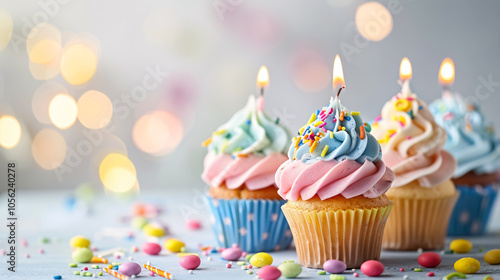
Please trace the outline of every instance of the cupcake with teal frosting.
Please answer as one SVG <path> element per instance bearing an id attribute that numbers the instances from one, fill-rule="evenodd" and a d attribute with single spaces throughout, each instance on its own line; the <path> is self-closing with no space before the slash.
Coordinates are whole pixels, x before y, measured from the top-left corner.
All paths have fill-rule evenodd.
<path id="1" fill-rule="evenodd" d="M 459 199 L 453 211 L 448 230 L 448 236 L 475 235 L 480 235 L 484 233 L 499 187 L 499 180 L 497 173 L 500 169 L 500 147 L 495 140 L 495 135 L 492 124 L 486 120 L 478 104 L 466 103 L 459 94 L 448 93 L 431 104 L 430 108 L 435 117 L 437 123 L 445 129 L 448 137 L 444 148 L 454 156 L 458 164 L 453 180 L 460 194 Z"/>
<path id="2" fill-rule="evenodd" d="M 216 238 L 220 247 L 229 247 L 237 243 L 241 249 L 248 252 L 272 251 L 288 248 L 292 240 L 292 236 L 285 218 L 280 208 L 285 202 L 278 194 L 274 179 L 276 171 L 280 165 L 288 159 L 286 155 L 291 134 L 287 128 L 281 124 L 277 118 L 272 118 L 263 111 L 263 97 L 250 96 L 247 105 L 239 111 L 227 122 L 219 127 L 203 145 L 207 147 L 208 153 L 204 160 L 204 170 L 201 177 L 209 186 L 207 198 L 209 206 L 212 212 L 211 221 Z"/>

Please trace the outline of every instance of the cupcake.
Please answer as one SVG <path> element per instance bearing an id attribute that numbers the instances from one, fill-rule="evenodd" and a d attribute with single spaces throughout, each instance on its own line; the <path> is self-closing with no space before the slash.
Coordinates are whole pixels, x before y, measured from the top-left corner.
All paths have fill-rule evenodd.
<path id="1" fill-rule="evenodd" d="M 485 118 L 477 104 L 466 104 L 458 94 L 449 93 L 442 98 L 432 103 L 430 107 L 438 123 L 446 130 L 448 137 L 444 148 L 452 154 L 458 162 L 458 166 L 454 173 L 453 180 L 460 194 L 457 204 L 454 209 L 450 221 L 448 231 L 448 236 L 467 236 L 484 234 L 485 230 L 499 187 L 499 181 L 497 174 L 500 168 L 500 148 L 496 142 L 493 127 Z"/>
<path id="2" fill-rule="evenodd" d="M 292 140 L 288 153 L 289 160 L 282 164 L 276 174 L 276 183 L 279 188 L 278 192 L 287 202 L 282 208 L 291 229 L 299 261 L 304 267 L 321 268 L 326 261 L 332 259 L 342 260 L 350 268 L 359 268 L 364 261 L 380 259 L 382 236 L 385 224 L 392 207 L 392 203 L 385 194 L 394 178 L 394 173 L 382 162 L 380 145 L 370 133 L 370 126 L 363 122 L 359 112 L 350 112 L 341 105 L 337 97 L 331 100 L 330 104 L 312 115 L 309 121 Z"/>
<path id="3" fill-rule="evenodd" d="M 256 101 L 254 96 L 250 96 L 246 107 L 235 114 L 229 121 L 218 128 L 204 144 L 209 149 L 204 161 L 204 170 L 201 178 L 209 185 L 207 200 L 212 213 L 211 220 L 216 238 L 220 247 L 230 247 L 234 244 L 238 244 L 241 249 L 247 252 L 271 251 L 288 248 L 292 240 L 288 224 L 280 209 L 285 202 L 277 193 L 277 187 L 274 182 L 274 175 L 279 166 L 287 160 L 286 153 L 288 142 L 291 136 L 287 128 L 280 124 L 278 119 L 273 119 L 264 113 L 262 96 Z"/>
<path id="4" fill-rule="evenodd" d="M 403 90 L 384 105 L 381 115 L 372 123 L 373 135 L 378 139 L 383 151 L 383 161 L 395 172 L 395 179 L 391 187 L 387 192 L 387 196 L 394 202 L 394 209 L 387 222 L 383 239 L 383 248 L 393 250 L 416 250 L 420 248 L 427 250 L 443 249 L 449 218 L 458 197 L 458 193 L 451 179 L 456 167 L 456 163 L 453 157 L 443 149 L 446 139 L 446 132 L 435 121 L 426 104 L 410 91 L 408 80 L 403 85 Z"/>

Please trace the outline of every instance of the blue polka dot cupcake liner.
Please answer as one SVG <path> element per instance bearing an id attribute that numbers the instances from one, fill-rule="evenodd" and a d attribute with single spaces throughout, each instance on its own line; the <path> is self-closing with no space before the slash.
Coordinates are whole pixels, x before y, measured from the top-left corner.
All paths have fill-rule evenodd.
<path id="1" fill-rule="evenodd" d="M 243 251 L 251 253 L 267 251 L 275 251 L 288 249 L 293 239 L 289 226 L 283 213 L 280 207 L 287 202 L 283 200 L 253 199 L 234 199 L 230 200 L 218 199 L 214 199 L 207 195 L 206 200 L 211 211 L 210 222 L 219 247 L 229 248 L 236 243 Z"/>
<path id="2" fill-rule="evenodd" d="M 484 234 L 498 191 L 498 186 L 490 185 L 486 187 L 474 187 L 463 185 L 457 185 L 456 187 L 460 194 L 457 202 L 451 216 L 447 234 L 449 236 L 476 236 Z"/>

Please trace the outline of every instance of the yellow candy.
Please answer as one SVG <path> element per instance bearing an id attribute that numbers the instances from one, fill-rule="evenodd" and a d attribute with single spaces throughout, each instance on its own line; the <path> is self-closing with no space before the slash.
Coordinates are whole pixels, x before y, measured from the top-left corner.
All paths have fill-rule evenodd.
<path id="1" fill-rule="evenodd" d="M 484 261 L 491 265 L 496 265 L 500 264 L 500 249 L 495 249 L 488 251 L 484 256 Z"/>
<path id="2" fill-rule="evenodd" d="M 257 267 L 259 268 L 267 265 L 271 265 L 273 262 L 273 258 L 267 253 L 262 252 L 260 253 L 254 254 L 250 259 L 250 264 L 251 262 L 252 266 Z"/>
<path id="3" fill-rule="evenodd" d="M 399 111 L 408 111 L 406 110 L 410 109 L 411 105 L 409 101 L 405 99 L 398 99 L 394 105 L 395 109 Z"/>
<path id="4" fill-rule="evenodd" d="M 477 260 L 473 258 L 467 257 L 469 258 L 463 258 L 456 261 L 454 265 L 454 269 L 458 272 L 464 273 L 467 274 L 473 274 L 480 270 L 480 262 Z"/>
<path id="5" fill-rule="evenodd" d="M 450 244 L 450 250 L 454 251 L 454 253 L 462 254 L 467 253 L 471 250 L 473 246 L 471 242 L 467 240 L 463 239 L 454 239 Z"/>
<path id="6" fill-rule="evenodd" d="M 183 242 L 177 239 L 173 238 L 170 238 L 165 241 L 164 246 L 167 250 L 172 252 L 177 253 L 181 252 L 185 245 Z"/>
<path id="7" fill-rule="evenodd" d="M 165 234 L 165 230 L 162 228 L 161 227 L 150 224 L 149 224 L 143 227 L 143 233 L 149 236 L 158 237 L 163 237 Z"/>
<path id="8" fill-rule="evenodd" d="M 90 245 L 90 240 L 86 238 L 83 236 L 78 235 L 71 238 L 70 242 L 70 246 L 74 248 L 82 247 L 83 248 L 88 248 Z"/>

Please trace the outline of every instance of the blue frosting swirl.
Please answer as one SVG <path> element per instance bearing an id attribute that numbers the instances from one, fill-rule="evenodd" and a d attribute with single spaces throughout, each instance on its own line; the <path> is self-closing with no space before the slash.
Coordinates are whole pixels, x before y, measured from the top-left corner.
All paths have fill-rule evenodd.
<path id="1" fill-rule="evenodd" d="M 500 169 L 500 148 L 496 142 L 493 127 L 485 118 L 478 104 L 466 104 L 459 94 L 449 94 L 431 103 L 429 107 L 435 118 L 436 122 L 446 130 L 448 138 L 444 148 L 454 156 L 458 164 L 454 177 L 457 178 L 462 176 L 471 171 L 477 174 L 493 173 Z"/>
<path id="2" fill-rule="evenodd" d="M 369 124 L 363 122 L 360 116 L 359 112 L 349 112 L 346 108 L 342 106 L 338 98 L 331 98 L 330 104 L 312 115 L 309 123 L 302 127 L 297 136 L 293 138 L 288 153 L 289 158 L 295 160 L 301 160 L 305 163 L 313 163 L 321 160 L 326 161 L 337 160 L 335 161 L 354 160 L 362 164 L 366 160 L 374 162 L 381 160 L 381 147 L 377 140 L 370 134 L 371 128 Z M 343 120 L 340 122 L 342 111 L 344 116 Z M 360 131 L 364 129 L 364 133 Z"/>

